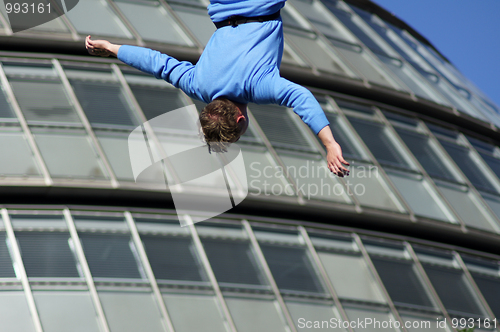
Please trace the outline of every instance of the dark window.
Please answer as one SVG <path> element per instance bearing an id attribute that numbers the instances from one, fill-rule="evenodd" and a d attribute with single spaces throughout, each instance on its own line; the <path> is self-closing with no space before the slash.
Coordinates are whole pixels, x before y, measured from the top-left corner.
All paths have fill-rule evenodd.
<path id="1" fill-rule="evenodd" d="M 378 161 L 382 164 L 406 168 L 411 168 L 406 162 L 397 149 L 395 144 L 386 132 L 385 127 L 381 124 L 350 117 L 349 118 L 350 122 Z"/>
<path id="2" fill-rule="evenodd" d="M 455 181 L 456 180 L 451 174 L 445 165 L 441 160 L 443 157 L 437 154 L 430 144 L 429 138 L 423 135 L 398 128 L 395 128 L 405 143 L 429 175 L 440 178 Z"/>
<path id="3" fill-rule="evenodd" d="M 475 273 L 471 273 L 476 283 L 484 297 L 488 303 L 495 316 L 500 319 L 500 278 L 492 276 L 483 275 Z"/>
<path id="4" fill-rule="evenodd" d="M 16 277 L 11 259 L 6 242 L 6 234 L 4 233 L 0 233 L 0 278 L 12 278 Z"/>
<path id="5" fill-rule="evenodd" d="M 282 290 L 304 291 L 305 292 L 324 293 L 323 289 L 310 261 L 305 249 L 296 247 L 285 247 L 265 244 L 261 244 L 261 248 L 278 287 Z"/>
<path id="6" fill-rule="evenodd" d="M 255 258 L 248 241 L 234 240 L 234 241 L 214 239 L 202 239 L 204 248 L 218 282 L 259 285 L 263 284 Z"/>
<path id="7" fill-rule="evenodd" d="M 424 306 L 425 307 L 433 307 L 432 303 L 428 297 L 424 288 L 414 270 L 412 262 L 402 261 L 395 261 L 374 257 L 371 258 L 381 279 L 391 298 L 395 304 Z"/>
<path id="8" fill-rule="evenodd" d="M 191 238 L 187 237 L 159 236 L 153 235 L 141 235 L 150 264 L 157 279 L 172 280 L 204 281 L 204 276 L 198 263 Z"/>
<path id="9" fill-rule="evenodd" d="M 150 86 L 130 85 L 132 91 L 144 114 L 148 120 L 150 120 L 169 111 L 184 107 L 185 105 L 182 99 L 180 92 L 176 90 L 165 88 Z"/>
<path id="10" fill-rule="evenodd" d="M 81 242 L 93 277 L 110 278 L 141 278 L 139 270 L 130 245 L 131 239 L 129 235 L 114 234 L 80 233 Z"/>
<path id="11" fill-rule="evenodd" d="M 16 237 L 19 243 L 20 249 L 26 272 L 28 277 L 73 277 L 78 278 L 79 276 L 74 256 L 69 246 L 70 235 L 66 232 L 16 232 Z"/>
<path id="12" fill-rule="evenodd" d="M 427 265 L 429 264 L 423 264 L 425 270 L 432 284 L 446 309 L 457 314 L 470 314 L 483 315 L 483 314 L 469 288 L 462 271 L 449 268 Z"/>

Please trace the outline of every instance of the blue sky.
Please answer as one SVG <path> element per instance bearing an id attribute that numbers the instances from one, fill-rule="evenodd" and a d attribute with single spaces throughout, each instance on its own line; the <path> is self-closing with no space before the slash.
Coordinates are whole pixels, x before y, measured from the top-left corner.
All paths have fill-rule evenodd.
<path id="1" fill-rule="evenodd" d="M 500 107 L 500 0 L 372 0 L 405 22 L 425 37 L 467 77 Z"/>

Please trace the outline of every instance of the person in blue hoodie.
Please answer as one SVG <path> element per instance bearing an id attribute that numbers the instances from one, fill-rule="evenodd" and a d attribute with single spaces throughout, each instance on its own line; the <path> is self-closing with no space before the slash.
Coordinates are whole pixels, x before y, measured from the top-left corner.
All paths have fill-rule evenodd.
<path id="1" fill-rule="evenodd" d="M 320 139 L 326 148 L 328 169 L 340 177 L 350 174 L 344 165 L 349 165 L 343 158 L 340 145 L 335 141 L 327 119 L 321 107 L 310 91 L 299 85 L 280 77 L 279 69 L 283 52 L 283 24 L 279 13 L 287 0 L 212 0 L 207 11 L 217 28 L 205 48 L 196 65 L 186 61 L 179 61 L 172 57 L 150 49 L 134 46 L 113 44 L 105 40 L 92 40 L 90 35 L 85 40 L 87 51 L 92 55 L 107 56 L 112 55 L 129 65 L 170 83 L 192 97 L 208 104 L 200 115 L 200 122 L 205 140 L 211 149 L 223 152 L 225 144 L 235 143 L 248 127 L 247 104 L 251 102 L 258 104 L 277 104 L 292 108 Z"/>

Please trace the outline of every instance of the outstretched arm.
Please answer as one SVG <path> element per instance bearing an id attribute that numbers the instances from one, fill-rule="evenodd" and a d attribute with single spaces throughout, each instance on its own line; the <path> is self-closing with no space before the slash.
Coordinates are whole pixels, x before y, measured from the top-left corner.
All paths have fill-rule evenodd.
<path id="1" fill-rule="evenodd" d="M 112 55 L 117 57 L 119 49 L 122 45 L 113 44 L 108 41 L 104 40 L 92 40 L 90 35 L 86 37 L 85 42 L 86 47 L 89 54 L 94 55 L 105 57 Z"/>
<path id="2" fill-rule="evenodd" d="M 271 69 L 271 72 L 264 74 L 258 82 L 254 86 L 254 95 L 259 103 L 275 103 L 293 108 L 295 113 L 309 126 L 322 142 L 326 149 L 327 153 L 327 163 L 330 171 L 339 176 L 349 175 L 349 171 L 344 167 L 350 165 L 343 159 L 341 147 L 334 138 L 327 119 L 321 107 L 310 91 L 299 85 L 280 77 L 278 71 Z"/>
<path id="3" fill-rule="evenodd" d="M 181 89 L 190 96 L 201 100 L 201 97 L 193 87 L 191 82 L 193 65 L 185 61 L 180 61 L 168 55 L 146 48 L 134 46 L 113 44 L 105 40 L 92 40 L 91 36 L 87 36 L 85 42 L 86 48 L 90 54 L 106 57 L 112 55 L 118 57 L 118 59 L 127 64 L 146 73 L 153 75 L 158 79 L 162 79 Z"/>

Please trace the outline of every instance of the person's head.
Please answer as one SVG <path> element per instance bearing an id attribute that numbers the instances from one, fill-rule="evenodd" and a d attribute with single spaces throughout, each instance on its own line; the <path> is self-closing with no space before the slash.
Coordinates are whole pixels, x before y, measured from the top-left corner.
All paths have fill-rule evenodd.
<path id="1" fill-rule="evenodd" d="M 199 118 L 204 137 L 211 150 L 218 152 L 222 152 L 226 151 L 229 144 L 237 141 L 246 130 L 248 126 L 248 119 L 245 104 L 236 103 L 224 98 L 217 98 L 206 106 L 201 113 Z"/>

